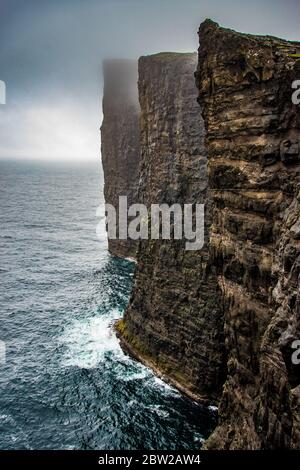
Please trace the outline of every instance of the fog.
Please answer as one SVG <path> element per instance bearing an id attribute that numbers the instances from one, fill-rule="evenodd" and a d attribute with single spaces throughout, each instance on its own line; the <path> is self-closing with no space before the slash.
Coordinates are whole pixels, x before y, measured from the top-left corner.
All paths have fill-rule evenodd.
<path id="1" fill-rule="evenodd" d="M 195 51 L 198 46 L 197 28 L 207 16 L 227 27 L 251 33 L 275 35 L 295 40 L 299 39 L 299 18 L 300 8 L 298 0 L 255 0 L 251 2 L 238 0 L 80 0 L 0 0 L 0 79 L 6 83 L 6 105 L 0 105 L 0 158 L 52 159 L 57 160 L 95 160 L 100 158 L 100 136 L 102 87 L 101 64 L 103 59 L 113 57 L 137 58 L 142 55 L 165 51 Z"/>

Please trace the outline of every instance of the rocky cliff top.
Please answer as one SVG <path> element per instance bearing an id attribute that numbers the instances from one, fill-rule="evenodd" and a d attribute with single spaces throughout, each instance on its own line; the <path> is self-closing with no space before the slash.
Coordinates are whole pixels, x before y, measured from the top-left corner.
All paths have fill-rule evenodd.
<path id="1" fill-rule="evenodd" d="M 154 61 L 160 61 L 164 63 L 165 64 L 170 61 L 178 60 L 182 61 L 183 58 L 189 59 L 193 57 L 194 55 L 196 58 L 196 51 L 194 52 L 162 52 L 154 54 L 142 56 L 139 59 L 139 61 L 143 61 L 147 60 Z"/>

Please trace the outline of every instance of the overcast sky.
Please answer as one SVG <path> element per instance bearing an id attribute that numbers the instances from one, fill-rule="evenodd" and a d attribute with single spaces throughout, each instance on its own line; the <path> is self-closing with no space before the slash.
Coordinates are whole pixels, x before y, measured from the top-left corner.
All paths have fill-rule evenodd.
<path id="1" fill-rule="evenodd" d="M 100 137 L 102 86 L 101 63 L 104 58 L 111 57 L 137 58 L 142 55 L 163 51 L 195 51 L 198 46 L 197 28 L 207 16 L 227 27 L 250 33 L 275 35 L 294 40 L 299 40 L 300 0 L 85 0 L 0 0 L 0 79 L 7 83 L 7 105 L 0 105 L 0 158 L 95 160 L 100 156 Z"/>

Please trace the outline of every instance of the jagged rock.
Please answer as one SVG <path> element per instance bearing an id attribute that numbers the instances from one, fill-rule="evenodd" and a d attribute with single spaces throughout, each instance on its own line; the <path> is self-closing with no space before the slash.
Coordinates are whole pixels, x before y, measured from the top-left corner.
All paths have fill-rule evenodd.
<path id="1" fill-rule="evenodd" d="M 206 203 L 206 224 L 205 247 L 198 251 L 185 251 L 185 240 L 142 240 L 139 246 L 135 279 L 132 296 L 124 318 L 117 326 L 122 345 L 141 361 L 149 365 L 166 379 L 193 398 L 216 403 L 223 382 L 225 370 L 223 339 L 223 316 L 215 270 L 210 261 L 208 247 L 209 228 L 212 217 L 206 172 L 206 152 L 204 146 L 204 127 L 197 101 L 197 91 L 194 81 L 194 73 L 197 63 L 197 54 L 160 53 L 156 55 L 139 58 L 139 93 L 141 109 L 141 160 L 138 199 L 149 207 L 153 203 Z"/>
<path id="2" fill-rule="evenodd" d="M 103 120 L 101 128 L 101 150 L 104 175 L 104 191 L 105 203 L 113 205 L 117 210 L 119 206 L 119 196 L 127 196 L 128 206 L 136 202 L 136 195 L 138 180 L 138 171 L 140 155 L 139 115 L 140 111 L 137 87 L 137 62 L 132 60 L 118 59 L 104 60 L 103 66 L 104 84 L 103 107 Z M 137 246 L 137 242 L 130 239 L 112 239 L 108 238 L 109 251 L 116 256 L 135 258 Z"/>
<path id="3" fill-rule="evenodd" d="M 299 366 L 292 364 L 291 339 L 300 339 L 299 244 L 299 195 L 300 167 L 299 154 L 300 108 L 292 103 L 292 82 L 300 77 L 299 57 L 300 45 L 272 37 L 252 36 L 221 28 L 208 19 L 200 27 L 199 63 L 196 78 L 207 133 L 208 167 L 209 179 L 213 200 L 213 221 L 210 238 L 212 254 L 222 292 L 225 318 L 224 332 L 228 355 L 228 372 L 221 399 L 219 425 L 206 444 L 209 449 L 299 448 L 300 420 Z"/>

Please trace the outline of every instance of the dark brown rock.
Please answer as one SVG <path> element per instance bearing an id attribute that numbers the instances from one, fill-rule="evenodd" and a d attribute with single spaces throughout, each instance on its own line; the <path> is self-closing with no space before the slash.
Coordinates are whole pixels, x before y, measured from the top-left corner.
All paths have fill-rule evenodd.
<path id="1" fill-rule="evenodd" d="M 299 148 L 300 138 L 300 107 L 292 103 L 292 82 L 300 77 L 299 57 L 300 45 L 271 37 L 252 36 L 221 28 L 207 19 L 200 27 L 199 63 L 196 78 L 199 90 L 199 101 L 202 108 L 207 133 L 208 169 L 213 201 L 213 221 L 210 238 L 212 254 L 222 292 L 225 318 L 224 332 L 228 355 L 228 372 L 220 405 L 220 424 L 206 444 L 206 448 L 245 449 L 276 448 L 299 448 L 300 424 L 300 381 L 299 366 L 291 364 L 292 341 L 300 338 L 299 283 L 299 228 L 300 206 L 299 202 L 300 174 Z"/>
<path id="2" fill-rule="evenodd" d="M 149 365 L 170 382 L 195 399 L 217 402 L 225 372 L 223 338 L 223 315 L 219 289 L 214 268 L 211 264 L 208 249 L 209 228 L 212 217 L 206 171 L 206 152 L 204 146 L 204 127 L 197 101 L 197 92 L 194 81 L 194 73 L 197 63 L 197 54 L 162 53 L 153 56 L 143 57 L 139 60 L 139 96 L 141 108 L 141 160 L 138 198 L 149 208 L 151 203 L 205 203 L 206 217 L 205 247 L 198 251 L 185 251 L 185 240 L 143 240 L 139 246 L 135 279 L 133 291 L 124 319 L 118 323 L 117 329 L 121 338 L 121 344 L 140 360 Z"/>
<path id="3" fill-rule="evenodd" d="M 101 128 L 101 148 L 104 177 L 104 190 L 105 202 L 112 205 L 118 210 L 119 196 L 127 196 L 128 206 L 136 202 L 136 193 L 138 181 L 138 170 L 140 155 L 139 114 L 140 112 L 137 87 L 137 62 L 132 60 L 125 60 L 118 59 L 104 61 L 103 66 L 104 84 L 103 107 L 103 120 Z M 135 258 L 137 246 L 137 242 L 127 239 L 109 239 L 108 244 L 110 253 L 118 256 Z"/>

